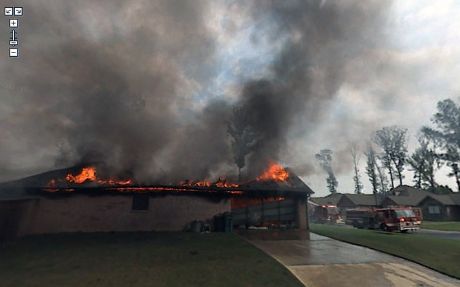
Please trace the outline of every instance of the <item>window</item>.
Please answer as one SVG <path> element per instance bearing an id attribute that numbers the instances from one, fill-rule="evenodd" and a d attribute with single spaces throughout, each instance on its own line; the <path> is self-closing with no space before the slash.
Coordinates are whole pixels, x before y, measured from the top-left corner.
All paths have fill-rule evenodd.
<path id="1" fill-rule="evenodd" d="M 428 206 L 428 212 L 431 214 L 438 214 L 442 213 L 440 211 L 440 207 L 436 205 L 432 205 L 434 206 Z"/>
<path id="2" fill-rule="evenodd" d="M 408 209 L 406 210 L 396 210 L 396 215 L 398 218 L 403 217 L 415 217 L 415 215 L 413 211 Z"/>
<path id="3" fill-rule="evenodd" d="M 149 195 L 147 194 L 134 194 L 132 198 L 132 210 L 139 211 L 144 211 L 149 209 Z"/>

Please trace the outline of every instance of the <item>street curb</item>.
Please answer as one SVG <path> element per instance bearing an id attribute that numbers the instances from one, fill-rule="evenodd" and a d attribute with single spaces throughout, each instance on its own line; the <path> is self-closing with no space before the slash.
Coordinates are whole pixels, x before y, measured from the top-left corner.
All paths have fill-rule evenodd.
<path id="1" fill-rule="evenodd" d="M 420 231 L 427 231 L 427 233 L 434 232 L 438 232 L 443 234 L 447 234 L 452 235 L 450 234 L 460 235 L 460 231 L 449 231 L 433 229 L 421 228 Z"/>

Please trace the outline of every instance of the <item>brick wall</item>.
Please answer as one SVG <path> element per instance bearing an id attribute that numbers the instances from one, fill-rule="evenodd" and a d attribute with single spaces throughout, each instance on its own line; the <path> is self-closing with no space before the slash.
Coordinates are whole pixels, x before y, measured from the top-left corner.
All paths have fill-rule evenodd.
<path id="1" fill-rule="evenodd" d="M 9 229 L 16 230 L 18 236 L 32 234 L 38 234 L 68 232 L 97 232 L 120 231 L 175 231 L 182 230 L 189 223 L 194 220 L 204 220 L 211 219 L 214 215 L 230 211 L 230 201 L 225 199 L 216 201 L 204 197 L 184 195 L 178 196 L 169 195 L 161 197 L 149 197 L 149 209 L 145 211 L 132 211 L 132 196 L 122 195 L 106 195 L 100 196 L 72 195 L 68 197 L 52 198 L 42 198 L 38 200 L 28 201 L 10 208 L 15 215 L 8 218 L 17 218 L 16 227 Z"/>
<path id="2" fill-rule="evenodd" d="M 0 242 L 4 240 L 10 239 L 15 237 L 22 231 L 20 230 L 23 226 L 23 223 L 27 221 L 26 216 L 26 211 L 33 202 L 33 200 L 9 200 L 7 201 L 0 201 Z"/>

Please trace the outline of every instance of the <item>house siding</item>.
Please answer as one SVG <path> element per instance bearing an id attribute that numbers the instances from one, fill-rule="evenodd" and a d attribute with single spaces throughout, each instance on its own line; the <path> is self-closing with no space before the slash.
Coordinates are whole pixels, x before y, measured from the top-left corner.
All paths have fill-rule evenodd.
<path id="1" fill-rule="evenodd" d="M 449 206 L 444 205 L 438 201 L 433 199 L 433 198 L 428 197 L 419 204 L 418 207 L 422 209 L 423 216 L 424 220 L 431 220 L 435 221 L 446 220 L 452 220 L 452 211 Z M 434 208 L 439 210 L 439 213 L 436 213 L 430 212 L 430 207 Z"/>
<path id="2" fill-rule="evenodd" d="M 10 239 L 15 237 L 22 232 L 25 224 L 28 220 L 28 211 L 31 205 L 33 205 L 36 200 L 9 200 L 7 201 L 0 201 L 0 242 L 5 240 Z"/>
<path id="3" fill-rule="evenodd" d="M 460 221 L 460 206 L 456 205 L 457 206 L 450 206 L 448 207 L 450 211 L 450 215 L 449 220 Z"/>
<path id="4" fill-rule="evenodd" d="M 441 220 L 460 221 L 460 195 L 455 193 L 447 194 L 435 194 L 422 190 L 407 186 L 402 186 L 395 189 L 392 193 L 397 195 L 386 196 L 381 202 L 380 205 L 385 208 L 395 206 L 405 206 L 416 207 L 421 209 L 426 220 Z M 342 194 L 341 199 L 338 201 L 337 205 L 340 209 L 341 214 L 344 215 L 345 209 L 376 206 L 374 205 L 357 205 L 355 200 L 352 201 L 349 197 L 352 196 L 357 196 L 352 194 Z M 439 207 L 439 213 L 433 213 L 433 212 L 434 205 Z M 431 214 L 430 211 L 430 206 L 433 206 L 431 209 Z"/>

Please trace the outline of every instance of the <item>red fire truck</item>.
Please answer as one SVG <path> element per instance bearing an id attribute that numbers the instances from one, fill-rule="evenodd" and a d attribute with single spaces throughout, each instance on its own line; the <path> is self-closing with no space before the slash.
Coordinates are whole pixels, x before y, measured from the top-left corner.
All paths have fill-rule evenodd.
<path id="1" fill-rule="evenodd" d="M 395 231 L 405 232 L 410 231 L 415 231 L 419 230 L 422 219 L 421 209 L 408 207 L 389 207 L 387 208 L 376 208 L 354 209 L 346 211 L 346 219 L 345 223 L 358 228 L 379 229 L 390 232 Z"/>
<path id="2" fill-rule="evenodd" d="M 311 220 L 316 223 L 332 223 L 336 224 L 339 223 L 343 223 L 342 219 L 340 215 L 339 210 L 336 205 L 316 205 L 318 206 L 314 206 L 313 211 L 311 215 Z"/>

